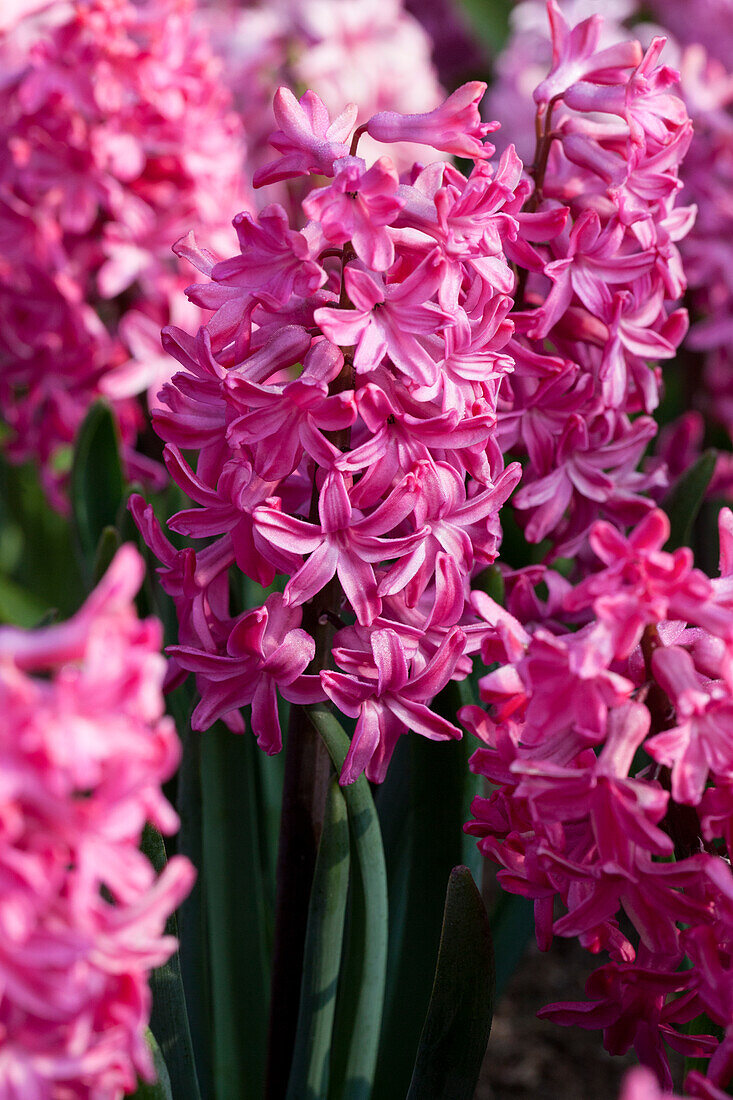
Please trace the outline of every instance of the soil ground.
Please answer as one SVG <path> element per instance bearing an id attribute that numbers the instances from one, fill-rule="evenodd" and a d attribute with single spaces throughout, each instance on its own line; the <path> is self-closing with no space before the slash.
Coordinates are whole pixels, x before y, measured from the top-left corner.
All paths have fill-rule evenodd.
<path id="1" fill-rule="evenodd" d="M 556 939 L 550 952 L 542 954 L 532 943 L 495 1010 L 491 1036 L 475 1100 L 617 1100 L 623 1075 L 635 1061 L 633 1054 L 623 1058 L 612 1057 L 603 1049 L 601 1032 L 562 1027 L 536 1018 L 536 1011 L 546 1003 L 563 1000 L 583 1000 L 586 977 L 600 964 L 600 960 L 588 954 L 574 942 Z"/>

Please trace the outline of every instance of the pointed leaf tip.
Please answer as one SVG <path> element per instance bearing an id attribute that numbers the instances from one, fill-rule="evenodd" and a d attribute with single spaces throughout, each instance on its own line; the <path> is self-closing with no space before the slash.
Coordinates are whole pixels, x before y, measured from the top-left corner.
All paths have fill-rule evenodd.
<path id="1" fill-rule="evenodd" d="M 450 874 L 446 896 L 443 925 L 433 988 L 421 1037 L 407 1100 L 430 1100 L 438 1096 L 446 1100 L 472 1100 L 488 1041 L 492 1021 L 495 978 L 494 954 L 487 914 L 480 894 L 467 867 L 458 865 Z"/>
<path id="2" fill-rule="evenodd" d="M 670 552 L 689 544 L 694 523 L 704 501 L 706 493 L 714 472 L 717 459 L 717 452 L 710 448 L 690 467 L 684 472 L 667 493 L 661 505 L 669 518 L 671 530 L 665 549 Z"/>

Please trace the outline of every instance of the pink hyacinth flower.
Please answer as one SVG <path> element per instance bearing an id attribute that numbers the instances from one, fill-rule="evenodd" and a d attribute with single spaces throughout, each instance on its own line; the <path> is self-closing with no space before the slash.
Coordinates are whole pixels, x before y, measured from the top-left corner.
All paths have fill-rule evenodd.
<path id="1" fill-rule="evenodd" d="M 291 230 L 285 210 L 277 203 L 266 206 L 256 217 L 245 211 L 236 215 L 232 221 L 238 237 L 241 255 L 218 262 L 211 271 L 212 285 L 197 286 L 196 302 L 207 308 L 218 308 L 222 303 L 222 287 L 238 288 L 275 308 L 285 304 L 293 294 L 305 296 L 319 288 L 325 280 L 325 273 L 312 256 L 310 243 L 304 233 Z"/>
<path id="2" fill-rule="evenodd" d="M 446 637 L 442 645 L 419 675 L 410 677 L 406 655 L 398 634 L 390 629 L 374 630 L 370 637 L 374 668 L 368 680 L 338 672 L 325 671 L 320 674 L 324 691 L 342 712 L 357 719 L 357 726 L 340 777 L 340 784 L 352 783 L 364 770 L 371 781 L 382 782 L 399 736 L 409 729 L 432 740 L 460 739 L 462 732 L 445 719 L 430 710 L 429 703 L 450 678 L 464 647 L 465 635 L 456 627 Z"/>
<path id="3" fill-rule="evenodd" d="M 300 704 L 317 702 L 323 697 L 318 677 L 303 675 L 315 652 L 315 641 L 300 627 L 301 613 L 299 609 L 285 606 L 281 593 L 272 593 L 262 607 L 246 612 L 238 619 L 229 635 L 225 654 L 212 654 L 187 646 L 172 646 L 168 651 L 184 669 L 196 673 L 202 698 L 192 715 L 192 728 L 205 731 L 218 719 L 251 703 L 251 726 L 259 745 L 269 754 L 278 753 L 283 745 L 278 713 L 276 689 L 285 699 Z"/>
<path id="4" fill-rule="evenodd" d="M 345 476 L 337 471 L 331 471 L 326 477 L 319 501 L 320 525 L 311 524 L 267 506 L 256 507 L 253 516 L 258 532 L 276 547 L 292 553 L 310 555 L 304 565 L 294 573 L 285 588 L 286 605 L 299 605 L 314 597 L 336 574 L 361 624 L 369 625 L 382 610 L 372 563 L 404 555 L 426 536 L 426 530 L 395 538 L 379 537 L 397 526 L 413 511 L 418 489 L 416 479 L 411 474 L 367 517 L 354 521 Z"/>
<path id="5" fill-rule="evenodd" d="M 623 82 L 626 71 L 639 65 L 642 59 L 642 49 L 640 43 L 632 41 L 621 42 L 597 51 L 604 19 L 599 15 L 594 15 L 571 28 L 561 11 L 556 0 L 548 0 L 547 6 L 552 36 L 552 67 L 548 76 L 534 90 L 535 103 L 545 104 L 562 95 L 573 85 L 580 81 L 589 81 L 595 84 L 611 85 Z"/>
<path id="6" fill-rule="evenodd" d="M 438 377 L 439 365 L 419 339 L 420 335 L 433 333 L 440 324 L 449 320 L 449 315 L 429 299 L 438 287 L 442 272 L 442 261 L 436 249 L 408 276 L 400 282 L 384 285 L 376 276 L 349 265 L 345 273 L 345 286 L 354 309 L 320 308 L 314 312 L 315 319 L 329 339 L 343 348 L 355 345 L 354 366 L 358 372 L 365 373 L 376 369 L 387 354 L 399 371 L 425 385 L 433 385 Z"/>
<path id="7" fill-rule="evenodd" d="M 725 685 L 706 682 L 696 671 L 693 659 L 687 651 L 676 645 L 656 649 L 652 658 L 652 668 L 655 678 L 674 705 L 678 724 L 652 737 L 644 747 L 654 759 L 672 768 L 672 795 L 676 802 L 697 805 L 702 797 L 709 771 L 724 779 L 733 780 L 733 701 Z"/>
<path id="8" fill-rule="evenodd" d="M 428 113 L 407 115 L 391 111 L 380 112 L 369 119 L 366 128 L 369 135 L 379 141 L 388 143 L 406 141 L 424 144 L 456 156 L 484 159 L 490 158 L 494 152 L 494 146 L 484 142 L 486 135 L 497 129 L 499 123 L 482 123 L 478 105 L 486 90 L 487 84 L 474 80 L 459 87 L 438 107 Z"/>
<path id="9" fill-rule="evenodd" d="M 345 144 L 354 126 L 357 115 L 357 105 L 349 104 L 332 122 L 327 109 L 315 92 L 309 90 L 298 101 L 288 88 L 283 86 L 276 92 L 273 103 L 275 118 L 280 128 L 269 137 L 270 144 L 283 156 L 258 169 L 252 179 L 256 188 L 293 177 L 315 173 L 331 177 L 334 173 L 334 161 L 349 154 L 349 147 Z"/>
<path id="10" fill-rule="evenodd" d="M 357 256 L 370 268 L 380 271 L 386 271 L 394 261 L 394 246 L 386 227 L 394 222 L 406 201 L 397 194 L 399 179 L 391 161 L 384 156 L 368 169 L 361 158 L 348 156 L 336 161 L 334 182 L 329 186 L 314 191 L 303 201 L 303 209 L 309 217 L 319 222 L 326 239 L 334 245 L 341 246 L 351 241 Z"/>
<path id="11" fill-rule="evenodd" d="M 151 1010 L 149 971 L 164 964 L 176 948 L 176 939 L 165 934 L 166 921 L 190 890 L 196 874 L 188 859 L 175 855 L 158 877 L 140 842 L 146 821 L 165 834 L 178 829 L 178 818 L 160 788 L 177 770 L 181 749 L 172 719 L 164 714 L 162 687 L 166 665 L 160 653 L 162 626 L 157 620 L 139 620 L 133 602 L 145 570 L 136 548 L 126 544 L 119 550 L 104 577 L 77 614 L 67 622 L 34 631 L 0 628 L 0 781 L 2 808 L 0 835 L 0 1094 L 3 1098 L 116 1098 L 135 1090 L 137 1077 L 153 1082 L 156 1073 L 145 1037 Z"/>

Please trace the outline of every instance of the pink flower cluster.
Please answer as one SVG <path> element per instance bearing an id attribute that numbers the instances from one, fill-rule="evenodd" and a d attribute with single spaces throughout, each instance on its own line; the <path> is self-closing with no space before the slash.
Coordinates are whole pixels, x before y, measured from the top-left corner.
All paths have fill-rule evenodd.
<path id="1" fill-rule="evenodd" d="M 172 720 L 163 716 L 161 630 L 156 620 L 138 621 L 132 601 L 145 572 L 141 557 L 128 545 L 119 551 L 106 575 L 74 619 L 30 632 L 0 627 L 0 794 L 0 1096 L 12 1098 L 115 1100 L 135 1088 L 137 1075 L 152 1081 L 154 1073 L 144 1033 L 150 1017 L 149 971 L 165 962 L 175 948 L 175 940 L 163 934 L 166 920 L 190 889 L 195 872 L 186 859 L 174 856 L 158 879 L 139 843 L 146 820 L 167 834 L 177 829 L 177 817 L 160 791 L 178 765 L 179 746 Z"/>
<path id="2" fill-rule="evenodd" d="M 673 33 L 664 53 L 680 70 L 679 90 L 693 124 L 693 138 L 680 170 L 682 202 L 696 206 L 696 219 L 680 246 L 694 324 L 682 348 L 697 354 L 685 357 L 685 393 L 690 396 L 688 411 L 660 436 L 658 452 L 669 465 L 670 475 L 677 475 L 699 455 L 705 431 L 705 419 L 722 424 L 733 437 L 733 362 L 729 351 L 733 332 L 733 255 L 730 244 L 733 213 L 733 78 L 730 42 L 730 4 L 711 0 L 703 5 L 684 0 L 668 0 L 650 5 L 663 27 L 638 22 L 646 10 L 634 0 L 615 0 L 603 7 L 602 47 L 620 44 L 628 32 L 623 21 L 637 20 L 634 30 L 644 42 L 657 33 Z M 521 155 L 529 158 L 535 142 L 528 100 L 533 87 L 550 58 L 550 45 L 544 30 L 544 5 L 537 0 L 524 0 L 512 11 L 512 32 L 508 45 L 497 60 L 497 78 L 488 95 L 489 107 L 502 120 L 503 132 L 510 132 Z M 725 453 L 720 456 L 711 490 L 728 494 L 733 482 L 730 457 Z M 562 9 L 568 20 L 590 15 L 597 5 L 591 0 L 567 0 Z"/>
<path id="3" fill-rule="evenodd" d="M 279 204 L 235 217 L 240 253 L 217 264 L 189 238 L 178 245 L 211 279 L 187 291 L 196 305 L 216 312 L 195 337 L 168 328 L 164 342 L 183 368 L 161 392 L 162 408 L 154 415 L 171 475 L 196 505 L 171 518 L 170 529 L 206 542 L 202 550 L 174 551 L 139 498 L 131 506 L 144 535 L 162 563 L 161 580 L 178 605 L 181 644 L 172 650 L 178 669 L 196 672 L 201 701 L 194 714 L 194 728 L 205 729 L 219 716 L 241 730 L 240 707 L 251 704 L 251 727 L 266 752 L 281 748 L 276 694 L 297 704 L 329 697 L 357 726 L 341 781 L 365 774 L 381 781 L 398 737 L 409 729 L 435 740 L 461 736 L 457 727 L 430 711 L 430 702 L 451 678 L 468 674 L 475 616 L 468 601 L 471 575 L 495 561 L 500 536 L 497 513 L 520 477 L 518 463 L 506 468 L 495 438 L 497 390 L 513 363 L 504 350 L 513 329 L 507 319 L 514 280 L 505 256 L 505 243 L 517 235 L 521 164 L 510 154 L 493 169 L 477 104 L 486 86 L 476 83 L 461 87 L 433 112 L 417 116 L 380 111 L 354 132 L 357 110 L 352 104 L 332 120 L 320 98 L 309 90 L 299 101 L 284 87 L 275 96 L 276 131 L 270 141 L 281 156 L 258 170 L 258 183 L 318 175 L 301 204 L 306 226 L 296 231 Z M 370 168 L 357 153 L 361 129 L 378 142 L 410 142 L 475 161 L 468 177 L 441 159 L 399 176 L 390 158 L 382 155 Z M 265 587 L 279 574 L 288 578 L 284 590 L 236 618 L 229 615 L 228 572 L 232 566 Z M 329 623 L 339 628 L 311 671 L 311 662 Z M 199 452 L 195 472 L 182 452 Z"/>
<path id="4" fill-rule="evenodd" d="M 536 87 L 545 77 L 552 62 L 552 44 L 548 35 L 547 0 L 515 0 L 509 15 L 509 31 L 506 43 L 493 62 L 494 78 L 487 92 L 486 101 L 490 115 L 501 119 L 502 127 L 496 142 L 498 149 L 511 139 L 521 158 L 531 164 L 536 142 L 533 93 Z M 602 4 L 597 0 L 561 0 L 561 10 L 568 23 L 574 25 L 601 12 L 604 20 L 600 26 L 599 48 L 604 49 L 629 36 L 624 24 L 636 11 L 636 0 L 608 0 Z"/>
<path id="5" fill-rule="evenodd" d="M 694 124 L 694 136 L 682 175 L 685 186 L 684 197 L 699 207 L 695 228 L 681 248 L 690 291 L 689 298 L 695 320 L 685 345 L 701 357 L 688 366 L 697 406 L 710 418 L 723 425 L 733 440 L 733 251 L 731 237 L 733 230 L 733 59 L 728 54 L 728 68 L 697 43 L 698 23 L 691 38 L 685 39 L 680 62 L 681 90 Z M 717 485 L 730 491 L 733 479 L 726 475 L 724 459 L 716 474 Z M 700 360 L 704 366 L 704 378 L 698 378 Z M 730 11 L 724 23 L 729 34 Z"/>
<path id="6" fill-rule="evenodd" d="M 12 435 L 7 449 L 15 460 L 35 459 L 41 466 L 45 482 L 59 506 L 59 452 L 71 442 L 92 398 L 105 393 L 116 405 L 131 475 L 151 475 L 150 461 L 133 453 L 136 434 L 144 420 L 133 396 L 149 389 L 155 392 L 167 369 L 158 344 L 161 324 L 190 315 L 181 309 L 183 280 L 171 251 L 172 242 L 194 222 L 209 237 L 222 227 L 222 211 L 244 196 L 239 179 L 243 152 L 239 128 L 207 42 L 192 27 L 192 0 L 74 0 L 68 5 L 57 0 L 35 18 L 20 19 L 0 40 L 4 71 L 0 95 L 0 409 Z"/>
<path id="7" fill-rule="evenodd" d="M 534 189 L 520 216 L 520 236 L 507 252 L 521 273 L 514 319 L 517 334 L 509 347 L 517 368 L 502 384 L 499 407 L 499 440 L 503 450 L 527 456 L 522 488 L 513 500 L 530 543 L 549 538 L 553 555 L 572 554 L 582 545 L 592 522 L 601 515 L 623 526 L 637 521 L 653 506 L 647 494 L 666 485 L 665 469 L 657 461 L 640 472 L 637 467 L 657 427 L 650 415 L 659 402 L 660 360 L 672 359 L 687 328 L 687 312 L 669 308 L 686 288 L 677 245 L 693 223 L 694 209 L 674 208 L 679 188 L 678 168 L 691 139 L 691 126 L 680 98 L 672 91 L 677 74 L 657 62 L 664 41 L 656 38 L 645 54 L 638 42 L 623 42 L 601 48 L 602 17 L 594 15 L 571 28 L 553 0 L 548 4 L 553 44 L 552 70 L 535 90 L 537 145 L 532 171 Z"/>
<path id="8" fill-rule="evenodd" d="M 724 508 L 720 518 L 721 578 L 713 581 L 693 567 L 691 550 L 663 551 L 670 527 L 663 512 L 653 511 L 626 537 L 608 523 L 596 522 L 589 537 L 598 567 L 574 588 L 548 571 L 549 603 L 542 608 L 533 593 L 538 574 L 510 577 L 508 611 L 480 593 L 472 601 L 490 626 L 482 646 L 483 661 L 500 664 L 480 681 L 481 697 L 491 708 L 466 707 L 461 721 L 487 744 L 473 755 L 471 768 L 497 785 L 488 798 L 476 798 L 467 831 L 480 837 L 480 850 L 503 867 L 498 876 L 504 889 L 534 899 L 538 943 L 547 949 L 554 934 L 576 938 L 592 952 L 607 951 L 611 958 L 587 982 L 587 1002 L 550 1005 L 541 1013 L 561 1023 L 603 1030 L 607 1050 L 620 1054 L 633 1045 L 641 1061 L 654 1069 L 665 1088 L 671 1084 L 665 1044 L 691 1056 L 710 1057 L 708 1074 L 690 1073 L 685 1084 L 690 1095 L 721 1100 L 733 1075 L 733 879 L 730 864 L 733 836 L 733 512 Z M 724 1039 L 685 1034 L 685 1025 L 702 1013 L 723 1030 Z M 576 627 L 562 627 L 561 615 Z M 556 899 L 565 910 L 556 916 Z"/>

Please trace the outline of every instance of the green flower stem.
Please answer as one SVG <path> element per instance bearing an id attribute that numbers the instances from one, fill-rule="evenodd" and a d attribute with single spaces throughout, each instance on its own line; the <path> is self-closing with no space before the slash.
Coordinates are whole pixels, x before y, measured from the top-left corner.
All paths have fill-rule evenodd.
<path id="1" fill-rule="evenodd" d="M 347 807 L 354 863 L 347 951 L 339 996 L 339 1014 L 335 1033 L 331 1095 L 342 1100 L 367 1100 L 371 1095 L 377 1060 L 383 1008 L 387 965 L 388 911 L 386 868 L 379 821 L 368 781 L 363 775 L 356 782 L 341 788 Z M 325 744 L 335 768 L 340 772 L 349 748 L 349 739 L 338 721 L 325 705 L 309 707 L 308 717 Z"/>
<path id="2" fill-rule="evenodd" d="M 321 1100 L 327 1096 L 334 1016 L 341 959 L 350 865 L 349 836 L 346 803 L 335 778 L 328 787 L 323 826 L 315 867 L 307 922 L 298 1023 L 286 1100 Z"/>

